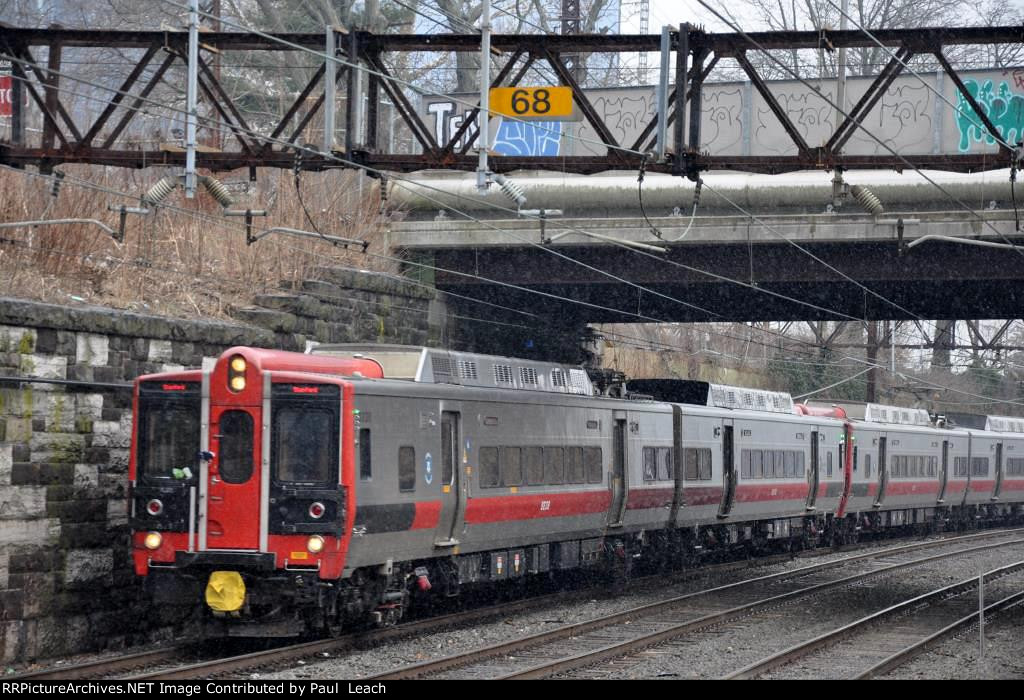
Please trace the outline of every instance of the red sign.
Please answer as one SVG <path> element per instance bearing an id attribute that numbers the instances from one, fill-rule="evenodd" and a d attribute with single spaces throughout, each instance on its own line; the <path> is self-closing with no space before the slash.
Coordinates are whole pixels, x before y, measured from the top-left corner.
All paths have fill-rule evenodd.
<path id="1" fill-rule="evenodd" d="M 0 74 L 0 116 L 10 116 L 12 113 L 12 79 L 10 75 Z"/>

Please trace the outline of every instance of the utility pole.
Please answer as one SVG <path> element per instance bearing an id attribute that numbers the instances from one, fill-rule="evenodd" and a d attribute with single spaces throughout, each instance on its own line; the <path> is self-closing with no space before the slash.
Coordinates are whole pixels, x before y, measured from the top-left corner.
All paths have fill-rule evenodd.
<path id="1" fill-rule="evenodd" d="M 580 7 L 579 0 L 562 0 L 562 10 L 561 35 L 577 35 L 581 32 L 580 15 Z M 583 66 L 578 53 L 565 53 L 563 57 L 567 69 L 579 85 L 581 81 L 583 72 Z"/>
<path id="2" fill-rule="evenodd" d="M 477 180 L 477 190 L 482 193 L 486 192 L 488 185 L 488 150 L 490 142 L 489 131 L 490 112 L 489 107 L 490 73 L 491 0 L 483 0 L 481 15 L 481 44 L 480 67 L 480 97 Z"/>
<path id="3" fill-rule="evenodd" d="M 197 181 L 196 174 L 196 146 L 198 75 L 199 43 L 198 39 L 199 27 L 199 0 L 189 0 L 188 43 L 188 54 L 186 108 L 186 139 L 185 194 L 187 198 L 192 199 L 195 195 Z"/>

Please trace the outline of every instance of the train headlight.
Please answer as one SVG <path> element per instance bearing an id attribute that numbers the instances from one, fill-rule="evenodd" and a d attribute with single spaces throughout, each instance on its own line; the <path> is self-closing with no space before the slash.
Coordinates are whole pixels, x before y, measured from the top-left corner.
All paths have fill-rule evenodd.
<path id="1" fill-rule="evenodd" d="M 317 554 L 323 550 L 324 544 L 324 538 L 318 535 L 312 535 L 307 541 L 307 549 L 310 553 Z"/>
<path id="2" fill-rule="evenodd" d="M 145 537 L 144 544 L 147 549 L 154 550 L 158 549 L 162 543 L 162 535 L 158 532 L 150 532 Z"/>
<path id="3" fill-rule="evenodd" d="M 309 506 L 308 512 L 309 516 L 314 519 L 318 519 L 322 518 L 326 511 L 324 504 L 319 502 L 315 502 Z"/>
<path id="4" fill-rule="evenodd" d="M 164 511 L 164 507 L 162 503 L 159 499 L 153 499 L 148 501 L 146 505 L 146 510 L 148 514 L 152 516 L 156 516 L 160 515 Z"/>
<path id="5" fill-rule="evenodd" d="M 247 363 L 244 357 L 240 355 L 234 355 L 229 359 L 228 366 L 228 386 L 231 391 L 237 393 L 245 389 L 246 385 L 246 375 Z"/>

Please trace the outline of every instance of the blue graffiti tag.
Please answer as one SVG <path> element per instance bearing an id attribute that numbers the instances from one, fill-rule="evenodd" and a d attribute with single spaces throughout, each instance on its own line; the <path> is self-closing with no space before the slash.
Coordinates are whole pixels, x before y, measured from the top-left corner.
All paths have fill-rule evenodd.
<path id="1" fill-rule="evenodd" d="M 1006 80 L 1000 83 L 997 94 L 993 94 L 993 80 L 986 80 L 980 87 L 977 81 L 968 79 L 963 82 L 968 92 L 995 127 L 1003 140 L 1012 144 L 1024 138 L 1024 96 L 1012 92 Z M 984 140 L 988 144 L 995 144 L 995 139 L 984 126 L 978 114 L 963 95 L 958 92 L 958 102 L 957 125 L 960 132 L 959 150 L 964 153 L 970 150 L 972 143 L 980 143 Z"/>
<path id="2" fill-rule="evenodd" d="M 502 120 L 497 130 L 493 144 L 493 150 L 503 155 L 518 156 L 558 156 L 560 152 L 560 143 L 561 121 L 541 122 L 523 122 Z"/>

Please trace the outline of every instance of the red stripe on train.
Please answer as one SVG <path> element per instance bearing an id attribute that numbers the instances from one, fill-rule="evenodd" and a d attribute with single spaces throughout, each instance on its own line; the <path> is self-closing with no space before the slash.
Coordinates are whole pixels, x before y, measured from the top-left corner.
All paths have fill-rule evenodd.
<path id="1" fill-rule="evenodd" d="M 441 501 L 429 501 L 427 502 L 416 502 L 414 519 L 410 529 L 414 530 L 419 529 L 432 529 L 437 527 L 439 522 L 442 504 Z"/>
<path id="2" fill-rule="evenodd" d="M 605 488 L 600 491 L 538 494 L 532 493 L 492 497 L 467 499 L 465 521 L 471 524 L 524 520 L 543 517 L 558 517 L 575 516 L 607 512 L 611 502 L 611 494 Z"/>
<path id="3" fill-rule="evenodd" d="M 919 481 L 913 482 L 895 481 L 891 481 L 887 483 L 886 492 L 887 496 L 910 495 L 927 495 L 938 494 L 940 489 L 940 485 L 938 481 Z"/>
<path id="4" fill-rule="evenodd" d="M 736 503 L 755 502 L 765 502 L 783 500 L 806 500 L 809 486 L 804 482 L 796 483 L 779 483 L 748 485 L 739 485 L 736 490 Z"/>

